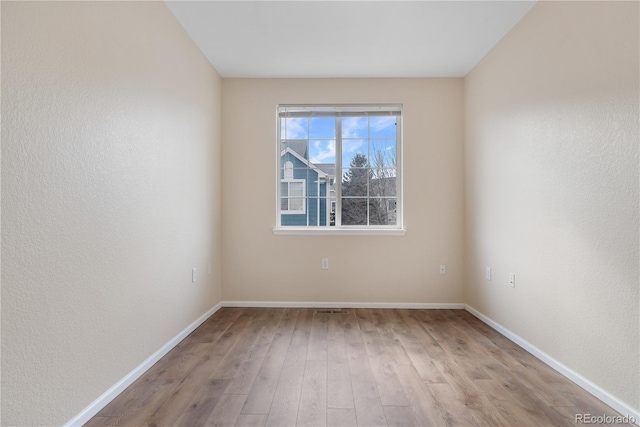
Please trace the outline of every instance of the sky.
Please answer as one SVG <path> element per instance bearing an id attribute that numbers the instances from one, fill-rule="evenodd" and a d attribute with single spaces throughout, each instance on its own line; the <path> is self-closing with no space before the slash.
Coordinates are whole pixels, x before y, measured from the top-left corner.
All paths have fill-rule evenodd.
<path id="1" fill-rule="evenodd" d="M 396 142 L 396 117 L 343 117 L 342 122 L 342 162 L 343 168 L 347 168 L 356 154 L 363 154 L 370 158 L 369 154 L 377 151 L 385 156 L 385 166 L 389 167 L 393 166 L 390 159 L 395 158 Z M 282 121 L 281 135 L 283 139 L 308 139 L 311 163 L 335 163 L 335 149 L 336 119 L 329 117 L 321 118 L 287 118 Z"/>

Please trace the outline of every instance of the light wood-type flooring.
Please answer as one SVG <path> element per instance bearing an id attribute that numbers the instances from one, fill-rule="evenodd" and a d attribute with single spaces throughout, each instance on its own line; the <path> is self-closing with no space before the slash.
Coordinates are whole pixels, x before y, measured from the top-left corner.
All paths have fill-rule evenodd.
<path id="1" fill-rule="evenodd" d="M 223 308 L 218 311 L 87 423 L 86 426 L 341 426 L 561 426 L 575 424 L 575 414 L 620 415 L 464 310 L 344 309 L 344 314 L 340 310 L 302 309 Z"/>

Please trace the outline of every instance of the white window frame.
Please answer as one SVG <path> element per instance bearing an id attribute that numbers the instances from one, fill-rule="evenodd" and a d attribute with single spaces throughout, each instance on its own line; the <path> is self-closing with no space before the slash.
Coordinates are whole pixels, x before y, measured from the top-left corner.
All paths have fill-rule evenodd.
<path id="1" fill-rule="evenodd" d="M 284 215 L 295 215 L 306 214 L 306 179 L 282 179 L 280 183 L 286 183 L 288 187 L 286 199 L 288 208 L 290 208 L 290 202 L 292 198 L 296 199 L 301 198 L 303 201 L 301 210 L 294 210 L 290 209 L 284 210 L 281 209 L 281 205 L 279 205 L 280 209 L 280 213 Z M 292 197 L 291 195 L 290 184 L 292 183 L 301 183 L 302 187 L 302 196 L 298 196 Z M 285 197 L 281 197 L 280 200 L 283 198 Z"/>
<path id="2" fill-rule="evenodd" d="M 276 204 L 276 225 L 273 230 L 274 234 L 292 235 L 330 235 L 334 234 L 347 235 L 404 235 L 406 231 L 403 221 L 403 173 L 402 148 L 403 144 L 402 125 L 402 104 L 372 104 L 362 105 L 352 104 L 346 105 L 279 105 L 276 110 L 276 142 L 277 146 L 276 167 L 277 173 Z M 397 116 L 396 142 L 396 224 L 390 225 L 344 225 L 340 224 L 342 208 L 341 184 L 342 164 L 342 132 L 341 125 L 343 117 L 356 116 L 392 116 Z M 281 118 L 292 117 L 304 117 L 306 113 L 308 117 L 336 117 L 336 152 L 335 157 L 336 179 L 336 199 L 328 202 L 327 207 L 332 203 L 336 203 L 336 224 L 332 226 L 282 226 L 281 221 L 281 216 L 294 212 L 281 210 L 281 183 L 285 179 L 280 179 L 281 157 Z"/>

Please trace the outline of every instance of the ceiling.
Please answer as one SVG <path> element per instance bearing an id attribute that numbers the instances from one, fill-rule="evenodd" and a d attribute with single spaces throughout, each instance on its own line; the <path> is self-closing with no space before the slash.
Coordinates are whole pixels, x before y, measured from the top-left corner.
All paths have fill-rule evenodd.
<path id="1" fill-rule="evenodd" d="M 166 4 L 221 76 L 227 78 L 321 78 L 464 77 L 530 9 L 536 1 L 173 1 L 165 0 Z"/>

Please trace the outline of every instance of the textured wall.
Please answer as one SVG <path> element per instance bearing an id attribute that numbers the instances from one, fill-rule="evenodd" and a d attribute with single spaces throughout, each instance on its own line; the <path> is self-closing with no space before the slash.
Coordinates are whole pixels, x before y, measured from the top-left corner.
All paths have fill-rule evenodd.
<path id="1" fill-rule="evenodd" d="M 223 186 L 224 300 L 265 301 L 290 301 L 460 303 L 463 297 L 463 236 L 462 79 L 317 80 L 267 79 L 223 79 Z M 292 236 L 274 235 L 277 155 L 276 132 L 276 106 L 281 103 L 404 103 L 404 205 L 407 233 L 403 236 Z M 330 270 L 320 270 L 322 257 L 330 258 Z M 447 263 L 447 275 L 439 276 L 438 265 Z"/>
<path id="2" fill-rule="evenodd" d="M 220 79 L 162 2 L 2 2 L 2 425 L 59 425 L 67 421 L 220 300 L 220 238 L 219 231 Z M 191 284 L 191 267 L 199 267 L 200 281 Z M 214 274 L 207 276 L 207 261 L 214 262 Z"/>
<path id="3" fill-rule="evenodd" d="M 640 409 L 639 282 L 639 187 L 638 182 L 639 2 L 539 2 L 465 79 L 465 170 L 468 303 L 572 369 L 634 407 Z M 484 280 L 484 266 L 493 267 L 493 281 Z M 508 273 L 516 273 L 516 288 L 508 287 Z"/>

